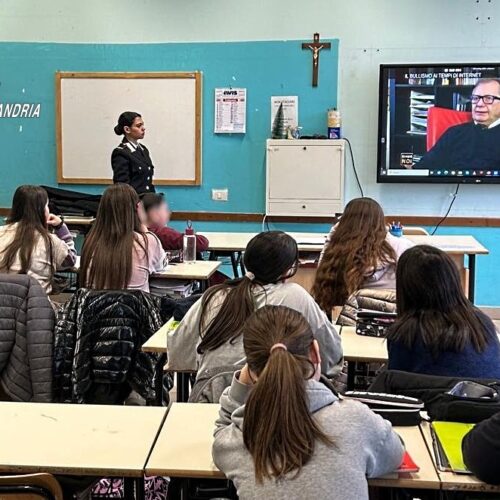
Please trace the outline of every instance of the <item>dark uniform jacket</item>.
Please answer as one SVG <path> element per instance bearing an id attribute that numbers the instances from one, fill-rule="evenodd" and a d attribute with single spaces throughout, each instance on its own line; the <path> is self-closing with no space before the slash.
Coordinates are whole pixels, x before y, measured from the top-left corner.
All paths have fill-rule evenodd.
<path id="1" fill-rule="evenodd" d="M 125 183 L 130 185 L 140 194 L 150 192 L 155 192 L 153 181 L 154 167 L 148 150 L 144 145 L 140 144 L 136 147 L 125 139 L 120 145 L 112 151 L 111 161 L 113 172 L 113 183 Z"/>

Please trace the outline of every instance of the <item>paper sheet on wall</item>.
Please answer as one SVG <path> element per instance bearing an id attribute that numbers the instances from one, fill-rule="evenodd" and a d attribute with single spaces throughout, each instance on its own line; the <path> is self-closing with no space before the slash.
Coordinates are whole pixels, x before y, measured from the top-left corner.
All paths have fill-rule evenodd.
<path id="1" fill-rule="evenodd" d="M 273 124 L 276 114 L 281 103 L 283 103 L 283 108 L 285 123 L 285 128 L 290 127 L 298 127 L 298 96 L 271 96 L 271 129 Z"/>
<path id="2" fill-rule="evenodd" d="M 215 133 L 246 133 L 246 104 L 247 88 L 215 88 L 215 122 L 214 129 Z"/>

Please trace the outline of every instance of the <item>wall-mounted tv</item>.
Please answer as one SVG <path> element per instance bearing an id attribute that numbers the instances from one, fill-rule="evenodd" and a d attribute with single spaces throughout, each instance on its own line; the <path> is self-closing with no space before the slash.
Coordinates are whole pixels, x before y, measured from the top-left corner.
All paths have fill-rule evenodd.
<path id="1" fill-rule="evenodd" d="M 377 182 L 462 183 L 500 183 L 500 64 L 460 64 L 455 63 L 434 65 L 380 65 L 378 155 Z"/>

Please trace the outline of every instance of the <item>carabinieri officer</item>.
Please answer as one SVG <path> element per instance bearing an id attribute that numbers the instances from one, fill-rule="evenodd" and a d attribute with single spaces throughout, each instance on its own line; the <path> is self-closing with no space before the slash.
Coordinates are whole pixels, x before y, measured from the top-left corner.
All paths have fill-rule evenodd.
<path id="1" fill-rule="evenodd" d="M 113 183 L 124 183 L 128 184 L 134 188 L 138 194 L 150 192 L 155 192 L 153 181 L 154 167 L 148 149 L 138 141 L 143 139 L 145 134 L 145 127 L 144 122 L 140 114 L 128 111 L 120 114 L 117 125 L 114 128 L 115 134 L 124 136 L 120 145 L 113 150 L 111 160 L 113 172 Z"/>

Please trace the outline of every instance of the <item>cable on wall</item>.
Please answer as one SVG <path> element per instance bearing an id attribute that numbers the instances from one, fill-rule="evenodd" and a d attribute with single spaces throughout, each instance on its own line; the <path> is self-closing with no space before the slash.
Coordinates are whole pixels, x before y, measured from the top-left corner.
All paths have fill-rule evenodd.
<path id="1" fill-rule="evenodd" d="M 455 191 L 452 195 L 452 199 L 447 210 L 445 214 L 438 223 L 435 227 L 431 234 L 431 236 L 435 234 L 437 230 L 441 225 L 447 218 L 450 213 L 458 194 L 460 186 L 459 182 L 456 187 Z"/>
<path id="2" fill-rule="evenodd" d="M 344 137 L 343 139 L 347 142 L 351 159 L 353 169 L 355 177 L 361 196 L 362 197 L 364 197 L 364 193 L 358 174 L 355 162 L 352 146 L 349 140 L 349 139 Z"/>

